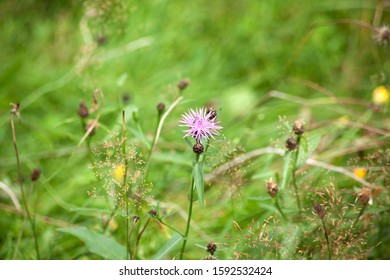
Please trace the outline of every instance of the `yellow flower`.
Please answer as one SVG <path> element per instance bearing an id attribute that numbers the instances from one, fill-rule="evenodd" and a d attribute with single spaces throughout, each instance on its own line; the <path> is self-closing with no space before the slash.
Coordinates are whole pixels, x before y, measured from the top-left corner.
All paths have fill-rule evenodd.
<path id="1" fill-rule="evenodd" d="M 383 105 L 387 103 L 388 103 L 390 94 L 388 89 L 384 86 L 380 86 L 374 89 L 372 96 L 372 102 L 377 105 Z"/>
<path id="2" fill-rule="evenodd" d="M 340 124 L 344 125 L 348 125 L 350 121 L 350 118 L 346 115 L 343 116 L 338 119 L 338 120 Z"/>
<path id="3" fill-rule="evenodd" d="M 353 171 L 354 174 L 358 177 L 362 179 L 364 179 L 366 175 L 367 171 L 367 169 L 361 168 L 355 168 Z"/>
<path id="4" fill-rule="evenodd" d="M 113 173 L 114 173 L 113 175 L 114 179 L 118 182 L 122 182 L 123 180 L 123 176 L 124 178 L 125 172 L 126 170 L 125 165 L 121 164 L 122 165 L 119 165 L 115 168 Z"/>

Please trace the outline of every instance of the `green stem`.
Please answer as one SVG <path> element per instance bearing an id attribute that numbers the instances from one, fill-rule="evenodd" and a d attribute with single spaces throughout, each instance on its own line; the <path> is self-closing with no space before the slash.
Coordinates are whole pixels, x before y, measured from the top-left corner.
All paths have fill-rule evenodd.
<path id="1" fill-rule="evenodd" d="M 151 145 L 146 162 L 145 169 L 145 176 L 144 174 L 145 180 L 147 180 L 148 173 L 151 160 L 152 155 L 155 147 L 157 143 L 156 138 L 157 140 L 157 135 L 161 120 L 161 113 L 158 113 L 157 122 L 157 124 L 155 128 L 153 139 Z"/>
<path id="2" fill-rule="evenodd" d="M 275 205 L 278 210 L 284 219 L 285 220 L 287 220 L 287 218 L 282 210 L 278 201 L 277 196 L 275 199 Z"/>
<path id="3" fill-rule="evenodd" d="M 331 250 L 330 243 L 328 235 L 327 228 L 325 224 L 324 219 L 322 219 L 322 223 L 325 235 L 326 241 L 327 241 L 328 253 L 328 257 L 330 261 L 331 259 Z"/>
<path id="4" fill-rule="evenodd" d="M 296 173 L 298 158 L 299 154 L 300 144 L 301 135 L 298 135 L 297 140 L 297 148 L 294 160 L 294 165 L 292 169 L 292 178 L 294 189 L 295 194 L 297 203 L 297 206 L 299 210 L 299 214 L 301 214 L 302 208 L 301 209 L 301 204 L 298 192 L 298 189 L 296 181 Z"/>
<path id="5" fill-rule="evenodd" d="M 18 175 L 18 179 L 20 187 L 22 198 L 23 203 L 26 210 L 26 213 L 33 233 L 35 248 L 38 261 L 40 258 L 40 252 L 39 248 L 38 239 L 35 226 L 35 222 L 32 217 L 28 207 L 27 201 L 24 190 L 22 180 L 21 170 L 18 149 L 17 145 L 15 128 L 14 123 L 14 114 L 15 113 L 11 112 L 11 125 L 13 141 L 15 152 L 17 164 Z"/>
<path id="6" fill-rule="evenodd" d="M 183 244 L 181 250 L 180 257 L 180 261 L 181 259 L 182 261 L 185 250 L 189 232 L 191 219 L 192 215 L 193 203 L 194 182 L 194 178 L 192 178 L 191 188 L 190 195 L 190 202 L 188 216 L 186 228 L 186 231 L 185 231 Z"/>
<path id="7" fill-rule="evenodd" d="M 145 224 L 138 236 L 135 247 L 133 255 L 134 258 L 136 258 L 137 254 L 138 247 L 142 236 L 148 225 L 150 221 L 150 219 L 149 217 Z"/>
<path id="8" fill-rule="evenodd" d="M 184 237 L 184 235 L 171 226 L 167 224 L 160 219 L 157 220 L 163 225 L 167 227 L 177 233 L 181 236 Z"/>

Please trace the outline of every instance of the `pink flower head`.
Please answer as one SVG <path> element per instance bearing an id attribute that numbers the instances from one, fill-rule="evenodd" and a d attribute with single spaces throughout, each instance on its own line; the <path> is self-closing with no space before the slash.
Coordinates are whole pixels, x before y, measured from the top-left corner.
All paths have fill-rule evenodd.
<path id="1" fill-rule="evenodd" d="M 182 131 L 187 133 L 184 137 L 191 136 L 196 139 L 196 143 L 200 143 L 201 139 L 204 138 L 209 139 L 209 137 L 214 139 L 214 135 L 218 135 L 218 130 L 222 128 L 222 127 L 218 125 L 218 120 L 216 122 L 215 111 L 209 110 L 207 112 L 205 108 L 195 109 L 196 110 L 190 109 L 189 112 L 182 115 L 181 126 L 185 126 L 190 129 Z"/>

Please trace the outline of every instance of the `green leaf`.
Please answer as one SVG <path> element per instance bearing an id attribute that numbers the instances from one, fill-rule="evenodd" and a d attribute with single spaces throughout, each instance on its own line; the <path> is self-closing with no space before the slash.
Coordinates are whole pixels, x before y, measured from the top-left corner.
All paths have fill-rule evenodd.
<path id="1" fill-rule="evenodd" d="M 183 238 L 180 234 L 176 233 L 174 233 L 170 240 L 167 241 L 164 246 L 160 248 L 160 249 L 153 257 L 154 260 L 160 260 L 165 257 L 168 253 L 172 251 L 175 247 Z"/>
<path id="2" fill-rule="evenodd" d="M 282 190 L 288 185 L 294 166 L 294 156 L 296 152 L 297 151 L 287 151 L 285 154 L 284 159 L 284 163 L 282 177 L 282 182 L 280 186 L 280 190 Z"/>
<path id="3" fill-rule="evenodd" d="M 189 137 L 185 137 L 184 139 L 189 147 L 192 149 L 193 148 L 193 144 L 192 143 L 188 138 Z"/>
<path id="4" fill-rule="evenodd" d="M 161 152 L 157 152 L 153 154 L 153 160 L 162 163 L 172 163 L 176 165 L 178 165 L 185 166 L 190 168 L 192 167 L 191 160 L 188 156 L 182 154 L 176 153 L 169 153 Z"/>
<path id="5" fill-rule="evenodd" d="M 205 206 L 204 205 L 204 185 L 203 166 L 203 162 L 199 162 L 199 161 L 194 163 L 193 171 L 193 175 L 194 179 L 196 193 L 200 203 L 201 207 Z"/>
<path id="6" fill-rule="evenodd" d="M 298 156 L 296 169 L 300 168 L 305 164 L 307 160 L 311 155 L 317 147 L 319 145 L 321 138 L 321 134 L 318 133 L 314 134 L 309 134 L 305 137 L 300 138 L 300 146 L 303 148 L 299 148 L 299 152 Z"/>
<path id="7" fill-rule="evenodd" d="M 70 234 L 78 238 L 83 241 L 90 252 L 100 256 L 105 259 L 112 260 L 122 260 L 126 258 L 127 252 L 126 248 L 121 245 L 111 238 L 105 235 L 90 231 L 90 230 L 84 227 L 69 227 L 67 228 L 62 228 L 58 229 L 58 231 Z"/>

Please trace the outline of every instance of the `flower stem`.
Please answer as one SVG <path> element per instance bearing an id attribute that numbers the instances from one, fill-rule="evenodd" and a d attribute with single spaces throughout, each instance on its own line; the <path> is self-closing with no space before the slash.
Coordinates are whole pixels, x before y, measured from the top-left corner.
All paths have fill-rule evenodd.
<path id="1" fill-rule="evenodd" d="M 322 220 L 323 230 L 324 228 L 325 237 L 327 242 L 328 252 L 328 257 L 330 261 L 331 259 L 331 250 L 330 243 L 328 235 L 327 227 L 326 226 L 323 218 L 320 220 Z"/>
<path id="2" fill-rule="evenodd" d="M 20 187 L 22 198 L 23 203 L 26 210 L 26 213 L 33 233 L 35 248 L 38 261 L 40 258 L 40 253 L 38 239 L 36 230 L 35 226 L 35 222 L 32 217 L 27 204 L 27 200 L 25 194 L 22 181 L 20 162 L 17 144 L 16 137 L 16 135 L 14 123 L 14 116 L 15 112 L 11 111 L 11 126 L 13 141 L 15 152 L 17 164 L 18 175 L 18 179 Z"/>
<path id="3" fill-rule="evenodd" d="M 275 197 L 275 205 L 278 210 L 282 216 L 284 220 L 287 220 L 287 218 L 282 210 L 278 201 L 277 197 Z"/>
<path id="4" fill-rule="evenodd" d="M 122 114 L 122 121 L 123 135 L 122 148 L 122 152 L 124 160 L 125 167 L 125 171 L 123 175 L 122 189 L 126 188 L 125 197 L 126 209 L 126 236 L 127 252 L 126 259 L 130 258 L 131 253 L 130 252 L 131 248 L 130 247 L 130 243 L 128 242 L 129 230 L 129 199 L 130 189 L 128 186 L 126 189 L 127 180 L 128 164 L 126 153 L 127 132 L 125 118 L 125 112 L 123 109 Z"/>
<path id="5" fill-rule="evenodd" d="M 299 214 L 301 214 L 301 204 L 298 192 L 298 189 L 296 181 L 296 174 L 297 165 L 299 154 L 300 145 L 301 135 L 298 135 L 297 140 L 297 149 L 295 155 L 294 161 L 294 165 L 292 169 L 292 180 L 294 188 L 295 196 L 296 196 L 297 206 L 299 210 Z"/>
<path id="6" fill-rule="evenodd" d="M 133 255 L 134 258 L 136 258 L 138 248 L 140 240 L 150 221 L 150 219 L 149 217 L 141 231 L 140 232 L 137 239 Z"/>
<path id="7" fill-rule="evenodd" d="M 190 202 L 188 216 L 186 228 L 186 231 L 185 231 L 183 244 L 181 250 L 180 257 L 180 261 L 181 259 L 182 261 L 185 250 L 189 232 L 191 219 L 192 214 L 193 202 L 194 183 L 194 178 L 192 178 L 191 188 L 190 193 Z"/>

